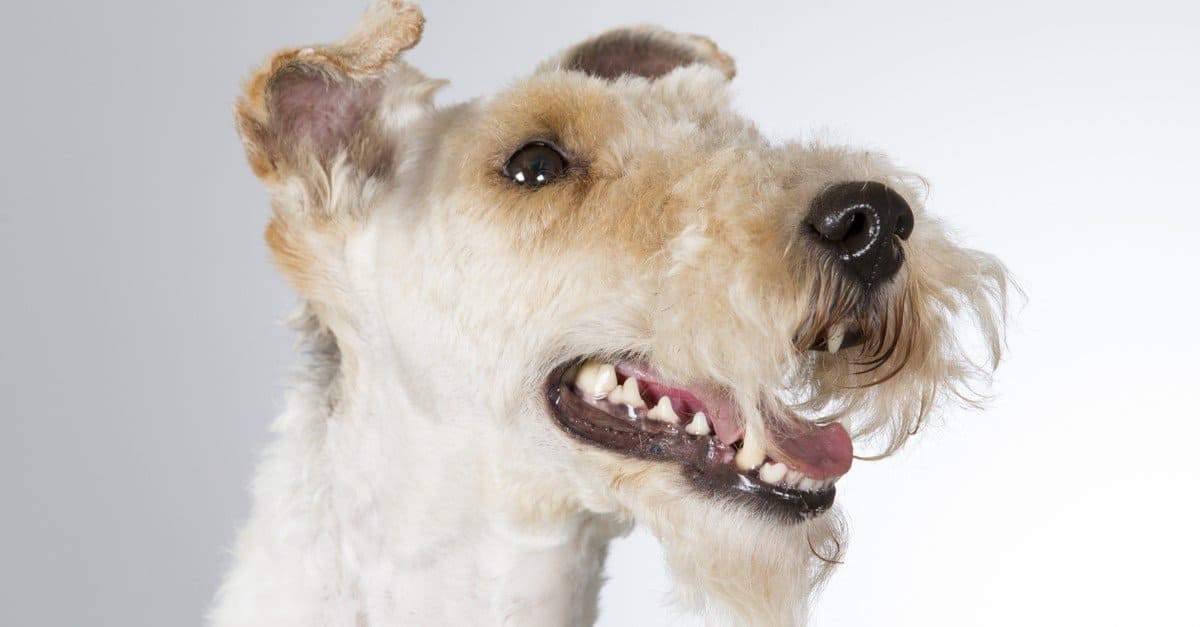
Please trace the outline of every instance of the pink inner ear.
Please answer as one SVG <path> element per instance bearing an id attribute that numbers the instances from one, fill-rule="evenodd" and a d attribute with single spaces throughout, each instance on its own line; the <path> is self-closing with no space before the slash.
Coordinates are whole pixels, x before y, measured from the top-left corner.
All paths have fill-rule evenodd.
<path id="1" fill-rule="evenodd" d="M 364 82 L 347 81 L 335 82 L 319 73 L 298 67 L 281 71 L 273 80 L 269 88 L 271 96 L 268 104 L 273 122 L 275 140 L 284 145 L 296 145 L 311 141 L 311 146 L 321 157 L 330 157 L 349 144 L 352 137 L 378 104 L 381 92 L 378 81 Z"/>

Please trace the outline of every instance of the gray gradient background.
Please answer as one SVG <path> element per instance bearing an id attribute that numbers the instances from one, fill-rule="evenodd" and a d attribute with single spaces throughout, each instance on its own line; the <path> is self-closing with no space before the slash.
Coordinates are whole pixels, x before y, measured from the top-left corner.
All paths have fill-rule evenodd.
<path id="1" fill-rule="evenodd" d="M 846 563 L 817 606 L 816 625 L 1199 624 L 1195 566 L 1200 560 L 1196 491 L 1198 307 L 1200 21 L 1193 3 L 996 3 L 974 8 L 951 4 L 692 2 L 677 6 L 623 0 L 526 4 L 428 1 L 426 39 L 409 57 L 428 74 L 453 80 L 441 103 L 490 93 L 564 45 L 611 25 L 646 20 L 710 35 L 738 59 L 737 105 L 774 137 L 826 135 L 883 149 L 933 181 L 932 209 L 956 225 L 966 241 L 1006 259 L 1031 298 L 1018 315 L 990 413 L 950 415 L 892 461 L 858 465 L 842 484 L 841 501 L 854 531 Z M 0 420 L 0 624 L 12 627 L 198 625 L 228 558 L 225 552 L 249 507 L 245 487 L 280 400 L 293 339 L 278 322 L 293 300 L 269 266 L 260 236 L 267 214 L 266 197 L 250 174 L 232 129 L 230 104 L 246 71 L 275 47 L 336 39 L 355 22 L 365 3 L 303 0 L 167 2 L 9 3 L 0 22 L 4 66 L 0 124 Z M 661 624 L 666 580 L 654 542 L 641 532 L 615 546 L 601 620 L 602 625 Z"/>

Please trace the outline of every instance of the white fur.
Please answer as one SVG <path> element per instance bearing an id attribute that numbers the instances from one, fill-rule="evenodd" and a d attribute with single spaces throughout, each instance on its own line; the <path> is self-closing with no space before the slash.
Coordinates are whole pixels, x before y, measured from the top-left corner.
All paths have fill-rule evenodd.
<path id="1" fill-rule="evenodd" d="M 343 46 L 275 56 L 261 72 L 334 59 L 315 68 L 354 98 L 385 84 L 372 125 L 352 128 L 335 153 L 284 133 L 271 116 L 271 82 L 251 80 L 238 117 L 252 164 L 274 194 L 272 249 L 306 305 L 297 322 L 310 360 L 297 379 L 254 484 L 255 505 L 211 617 L 217 627 L 280 625 L 587 625 L 594 621 L 606 544 L 637 520 L 661 539 L 677 583 L 676 600 L 716 623 L 782 625 L 804 622 L 812 596 L 841 552 L 841 523 L 836 511 L 796 525 L 700 493 L 673 464 L 637 460 L 583 443 L 566 434 L 549 416 L 543 387 L 552 368 L 578 356 L 632 353 L 652 358 L 665 376 L 727 385 L 755 435 L 772 427 L 758 409 L 763 395 L 811 420 L 841 420 L 864 438 L 878 436 L 891 451 L 949 394 L 981 372 L 955 337 L 956 317 L 975 319 L 989 352 L 997 352 L 1004 284 L 1002 267 L 984 254 L 959 248 L 923 212 L 912 179 L 876 154 L 815 144 L 771 145 L 730 108 L 724 86 L 733 62 L 698 38 L 684 40 L 699 61 L 654 80 L 631 76 L 607 81 L 560 69 L 557 60 L 496 98 L 436 111 L 428 100 L 437 83 L 374 48 L 413 46 L 421 19 L 410 4 L 383 2 Z M 884 383 L 853 372 L 847 359 L 797 350 L 795 339 L 828 313 L 814 286 L 833 279 L 794 233 L 807 203 L 826 185 L 844 180 L 882 180 L 908 198 L 918 214 L 917 235 L 904 247 L 908 263 L 884 293 L 886 311 L 910 313 L 893 379 Z M 531 194 L 502 185 L 496 171 L 505 155 L 553 118 L 559 141 L 587 164 L 589 180 L 567 179 Z M 656 31 L 660 43 L 683 37 Z"/>

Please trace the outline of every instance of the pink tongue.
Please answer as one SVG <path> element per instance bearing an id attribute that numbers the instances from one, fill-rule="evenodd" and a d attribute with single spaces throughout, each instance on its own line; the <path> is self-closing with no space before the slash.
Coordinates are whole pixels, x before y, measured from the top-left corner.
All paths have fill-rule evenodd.
<path id="1" fill-rule="evenodd" d="M 849 470 L 853 459 L 853 446 L 850 438 L 844 427 L 836 422 L 822 427 L 815 427 L 807 425 L 796 425 L 790 433 L 782 434 L 770 433 L 773 444 L 788 458 L 781 461 L 811 478 L 820 480 L 843 475 Z"/>

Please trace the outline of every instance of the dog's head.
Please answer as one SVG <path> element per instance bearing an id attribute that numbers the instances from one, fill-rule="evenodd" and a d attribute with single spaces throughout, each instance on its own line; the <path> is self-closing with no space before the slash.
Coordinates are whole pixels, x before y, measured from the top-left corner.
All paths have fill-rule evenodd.
<path id="1" fill-rule="evenodd" d="M 437 85 L 398 58 L 420 38 L 422 18 L 412 5 L 387 1 L 374 7 L 357 31 L 338 45 L 281 51 L 252 77 L 236 113 L 252 166 L 272 191 L 275 214 L 266 236 L 279 265 L 338 343 L 350 395 L 390 395 L 396 429 L 438 440 L 437 447 L 488 468 L 506 505 L 533 519 L 601 513 L 644 522 L 662 539 L 676 574 L 736 615 L 789 617 L 826 564 L 810 556 L 835 557 L 834 482 L 851 468 L 854 441 L 890 453 L 946 398 L 970 396 L 970 383 L 987 376 L 998 354 L 1005 284 L 1003 268 L 989 256 L 956 246 L 922 207 L 922 182 L 871 151 L 811 143 L 771 143 L 731 108 L 726 88 L 734 63 L 708 39 L 645 27 L 614 30 L 567 50 L 497 96 L 440 110 L 430 103 Z"/>

